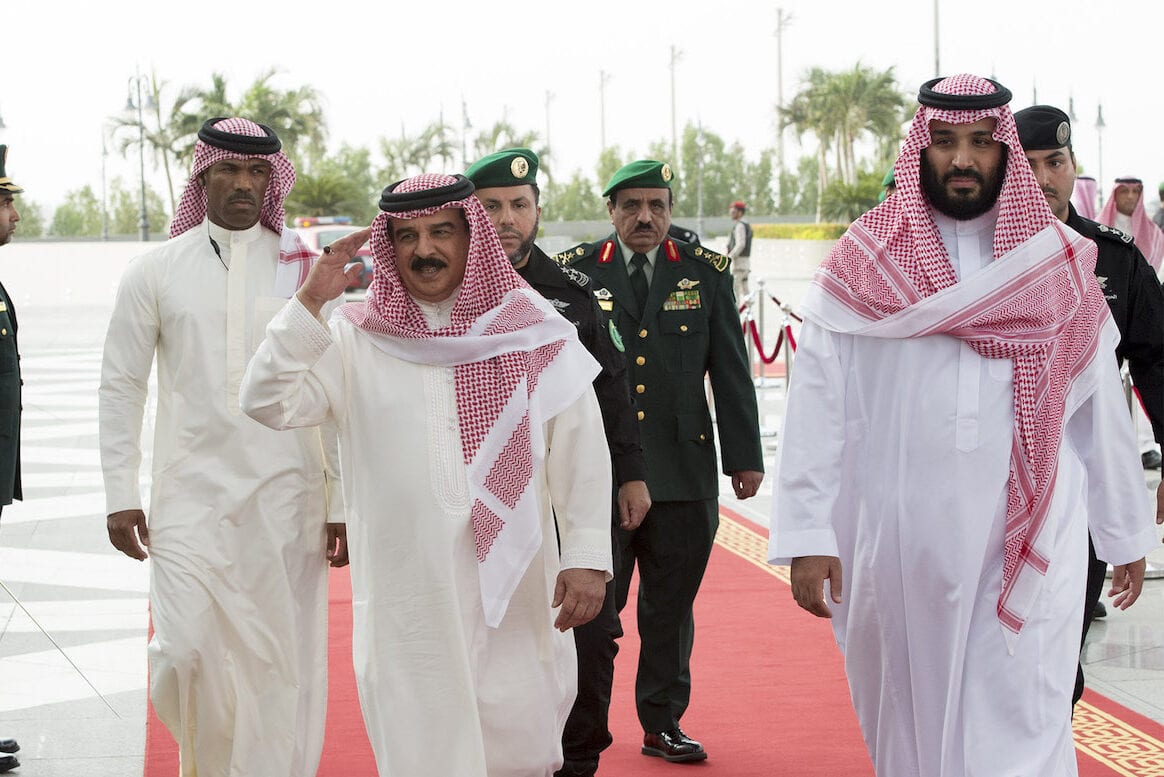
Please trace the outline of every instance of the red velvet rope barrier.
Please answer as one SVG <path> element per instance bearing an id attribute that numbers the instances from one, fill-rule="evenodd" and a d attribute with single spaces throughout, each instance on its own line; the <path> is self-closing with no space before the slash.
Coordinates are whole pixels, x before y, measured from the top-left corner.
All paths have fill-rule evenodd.
<path id="1" fill-rule="evenodd" d="M 741 321 L 741 327 L 746 336 L 750 330 L 751 337 L 760 359 L 763 364 L 771 364 L 777 359 L 786 337 L 789 350 L 794 353 L 797 346 L 792 330 L 791 324 L 787 323 L 782 325 L 775 345 L 770 355 L 765 354 L 758 329 L 754 319 L 748 314 Z M 782 309 L 786 316 L 798 322 L 804 322 L 801 318 L 789 310 L 785 310 L 782 302 L 775 295 L 768 294 L 772 302 Z M 739 308 L 739 314 L 744 315 L 749 309 L 749 304 L 746 300 Z"/>
<path id="2" fill-rule="evenodd" d="M 746 323 L 750 329 L 753 341 L 756 347 L 760 360 L 765 364 L 770 364 L 774 362 L 779 354 L 784 336 L 784 330 L 782 329 L 770 356 L 765 355 L 757 328 L 755 322 L 750 320 Z"/>

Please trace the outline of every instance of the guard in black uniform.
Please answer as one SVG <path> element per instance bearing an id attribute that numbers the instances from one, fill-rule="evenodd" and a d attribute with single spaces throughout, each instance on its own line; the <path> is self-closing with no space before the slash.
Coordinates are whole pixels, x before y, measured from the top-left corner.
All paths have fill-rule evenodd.
<path id="1" fill-rule="evenodd" d="M 598 306 L 589 277 L 574 269 L 559 266 L 534 244 L 538 229 L 540 191 L 536 183 L 539 158 L 528 148 L 511 148 L 488 155 L 471 166 L 465 174 L 476 186 L 476 194 L 497 229 L 504 248 L 519 275 L 577 327 L 580 340 L 603 368 L 594 381 L 611 456 L 616 493 L 612 529 L 633 530 L 642 522 L 651 504 L 646 482 L 646 463 L 639 437 L 639 426 L 628 388 L 622 342 L 617 329 Z M 622 636 L 613 579 L 608 584 L 603 609 L 593 621 L 574 629 L 578 657 L 579 693 L 563 733 L 564 766 L 556 773 L 561 777 L 582 777 L 596 773 L 600 752 L 611 744 L 608 717 L 617 641 Z"/>
<path id="2" fill-rule="evenodd" d="M 20 463 L 21 398 L 22 388 L 17 341 L 17 321 L 12 301 L 4 287 L 0 284 L 0 508 L 22 498 Z M 10 242 L 20 217 L 15 207 L 14 195 L 24 191 L 8 177 L 5 169 L 7 146 L 0 144 L 0 246 Z M 0 774 L 19 767 L 17 756 L 11 754 L 20 751 L 16 739 L 0 738 Z"/>
<path id="3" fill-rule="evenodd" d="M 1098 249 L 1096 275 L 1121 336 L 1115 352 L 1120 365 L 1127 361 L 1132 380 L 1146 409 L 1156 442 L 1164 441 L 1164 292 L 1152 268 L 1127 233 L 1080 216 L 1070 201 L 1074 185 L 1076 165 L 1071 146 L 1071 124 L 1067 114 L 1052 106 L 1036 105 L 1014 114 L 1022 146 L 1055 215 L 1078 233 L 1094 241 Z M 1089 541 L 1090 558 L 1084 607 L 1083 636 L 1084 640 L 1100 600 L 1107 564 L 1097 558 Z M 1073 703 L 1082 696 L 1085 680 L 1079 664 Z M 1164 503 L 1164 486 L 1163 482 L 1157 492 L 1158 510 Z"/>
<path id="4" fill-rule="evenodd" d="M 668 238 L 672 210 L 671 167 L 663 162 L 641 159 L 617 171 L 603 193 L 616 231 L 607 240 L 578 246 L 554 258 L 591 276 L 600 305 L 610 314 L 625 344 L 629 376 L 637 406 L 653 504 L 644 522 L 634 531 L 619 531 L 615 559 L 619 610 L 625 604 L 635 566 L 639 574 L 637 618 L 641 645 L 635 691 L 638 716 L 645 733 L 641 753 L 671 761 L 694 761 L 708 757 L 705 748 L 681 729 L 679 722 L 688 705 L 691 691 L 690 657 L 694 638 L 693 604 L 711 551 L 719 519 L 719 485 L 715 438 L 719 438 L 723 472 L 731 477 L 737 498 L 753 497 L 763 477 L 757 403 L 733 292 L 729 258 L 702 247 Z M 716 404 L 716 426 L 714 430 L 704 382 L 709 379 Z"/>

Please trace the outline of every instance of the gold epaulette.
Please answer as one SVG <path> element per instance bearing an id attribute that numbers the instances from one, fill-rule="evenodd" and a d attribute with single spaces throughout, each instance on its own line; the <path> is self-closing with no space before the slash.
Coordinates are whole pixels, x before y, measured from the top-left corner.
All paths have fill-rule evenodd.
<path id="1" fill-rule="evenodd" d="M 550 257 L 554 262 L 561 266 L 565 266 L 575 259 L 585 254 L 585 249 L 583 245 L 580 245 L 559 253 L 555 254 Z"/>
<path id="2" fill-rule="evenodd" d="M 696 257 L 703 260 L 720 272 L 726 271 L 730 265 L 730 257 L 710 250 L 701 246 L 695 246 L 693 252 Z"/>

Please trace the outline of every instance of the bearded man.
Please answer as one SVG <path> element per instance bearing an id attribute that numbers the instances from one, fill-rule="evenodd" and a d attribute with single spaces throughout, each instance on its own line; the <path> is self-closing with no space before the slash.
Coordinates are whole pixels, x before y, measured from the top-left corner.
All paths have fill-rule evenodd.
<path id="1" fill-rule="evenodd" d="M 105 342 L 99 397 L 99 425 L 110 542 L 134 560 L 152 556 L 150 594 L 153 635 L 149 645 L 150 697 L 158 716 L 178 741 L 182 777 L 257 775 L 308 777 L 316 773 L 322 751 L 326 705 L 327 564 L 346 565 L 344 538 L 342 510 L 335 436 L 312 427 L 287 437 L 260 426 L 241 413 L 237 393 L 248 359 L 262 339 L 265 324 L 306 279 L 313 255 L 284 224 L 283 203 L 296 178 L 273 130 L 240 117 L 208 120 L 199 131 L 191 175 L 172 223 L 169 240 L 134 259 L 121 279 Z M 151 369 L 156 354 L 158 387 L 149 518 L 143 511 L 138 481 L 142 455 L 140 439 Z"/>
<path id="2" fill-rule="evenodd" d="M 334 420 L 339 430 L 351 539 L 355 667 L 363 714 L 380 775 L 549 776 L 562 763 L 561 732 L 575 695 L 577 668 L 571 630 L 598 614 L 612 573 L 610 534 L 610 462 L 591 381 L 599 368 L 580 343 L 573 326 L 516 274 L 467 178 L 425 174 L 389 186 L 371 227 L 332 243 L 293 300 L 274 319 L 244 381 L 242 403 L 246 413 L 273 429 L 297 428 Z M 359 273 L 344 268 L 370 233 L 375 272 L 364 302 L 345 304 L 325 325 L 319 314 Z"/>
<path id="3" fill-rule="evenodd" d="M 1123 176 L 1115 179 L 1111 195 L 1096 218 L 1099 223 L 1116 228 L 1134 237 L 1137 245 L 1155 272 L 1160 273 L 1164 260 L 1164 233 L 1147 214 L 1143 201 L 1143 183 L 1140 178 L 1133 176 Z"/>
<path id="4" fill-rule="evenodd" d="M 1007 90 L 991 80 L 959 74 L 922 85 L 918 110 L 893 169 L 898 192 L 854 222 L 816 274 L 802 308 L 804 319 L 777 464 L 769 556 L 773 563 L 791 563 L 792 592 L 801 607 L 820 617 L 831 617 L 867 747 L 878 777 L 968 777 L 972 775 L 1076 775 L 1070 716 L 1090 525 L 1097 554 L 1115 565 L 1113 606 L 1127 608 L 1138 598 L 1154 530 L 1113 352 L 1118 335 L 1094 278 L 1095 246 L 1057 221 L 1021 152 Z"/>

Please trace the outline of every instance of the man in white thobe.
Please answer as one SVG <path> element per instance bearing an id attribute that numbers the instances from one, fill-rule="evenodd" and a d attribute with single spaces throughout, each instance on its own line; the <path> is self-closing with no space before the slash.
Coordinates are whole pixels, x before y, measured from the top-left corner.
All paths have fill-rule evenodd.
<path id="1" fill-rule="evenodd" d="M 855 222 L 817 273 L 808 296 L 778 461 L 769 553 L 772 563 L 792 563 L 792 592 L 803 609 L 832 620 L 862 730 L 878 777 L 1027 777 L 1076 774 L 1070 719 L 1090 524 L 1097 554 L 1115 564 L 1114 607 L 1129 607 L 1141 591 L 1146 553 L 1156 538 L 1114 359 L 1115 329 L 1094 278 L 1095 246 L 1057 222 L 1021 153 L 1005 87 L 971 75 L 928 81 L 919 94 L 921 105 L 895 165 L 896 194 Z"/>
<path id="2" fill-rule="evenodd" d="M 380 775 L 455 775 L 459 777 L 549 777 L 562 763 L 561 734 L 578 682 L 573 637 L 566 631 L 596 616 L 612 573 L 610 526 L 610 458 L 591 382 L 599 368 L 578 340 L 574 327 L 513 271 L 490 220 L 466 178 L 429 174 L 402 181 L 386 190 L 370 230 L 375 271 L 365 302 L 344 304 L 326 324 L 319 318 L 322 307 L 348 286 L 357 269 L 343 270 L 369 233 L 367 229 L 332 244 L 297 295 L 274 319 L 243 383 L 242 406 L 249 415 L 276 429 L 295 428 L 334 420 L 339 430 L 351 545 L 355 668 L 364 718 Z"/>
<path id="3" fill-rule="evenodd" d="M 294 182 L 294 172 L 273 131 L 246 119 L 208 120 L 199 132 L 193 170 L 171 228 L 171 240 L 134 259 L 121 280 L 105 343 L 100 390 L 100 442 L 111 543 L 134 559 L 152 557 L 150 603 L 154 633 L 149 645 L 150 697 L 157 714 L 177 740 L 183 777 L 312 777 L 322 754 L 326 699 L 327 564 L 346 564 L 342 524 L 327 524 L 329 512 L 342 521 L 334 431 L 326 439 L 316 427 L 285 436 L 254 422 L 239 410 L 238 389 L 249 358 L 262 339 L 265 325 L 306 277 L 312 255 L 284 225 L 283 202 Z M 149 520 L 143 512 L 139 484 L 141 430 L 151 366 L 156 354 L 158 391 Z"/>

